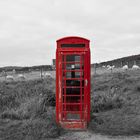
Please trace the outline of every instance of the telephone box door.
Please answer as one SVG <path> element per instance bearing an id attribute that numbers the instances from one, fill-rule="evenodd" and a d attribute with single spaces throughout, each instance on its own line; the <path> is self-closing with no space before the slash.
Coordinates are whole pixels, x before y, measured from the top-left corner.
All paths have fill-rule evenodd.
<path id="1" fill-rule="evenodd" d="M 86 103 L 86 98 L 85 94 L 87 89 L 86 88 L 88 81 L 86 77 L 86 53 L 84 52 L 70 53 L 62 52 L 61 55 L 62 73 L 61 77 L 62 87 L 62 93 L 61 98 L 62 96 L 61 113 L 61 120 L 64 122 L 69 122 L 73 121 L 80 122 L 85 122 L 86 120 L 87 111 L 86 109 L 87 107 L 85 101 Z"/>

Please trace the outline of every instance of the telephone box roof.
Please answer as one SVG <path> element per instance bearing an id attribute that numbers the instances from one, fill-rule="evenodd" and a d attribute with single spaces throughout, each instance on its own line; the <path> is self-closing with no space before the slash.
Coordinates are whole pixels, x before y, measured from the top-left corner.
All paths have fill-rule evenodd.
<path id="1" fill-rule="evenodd" d="M 65 40 L 69 39 L 67 40 L 72 39 L 81 39 L 89 42 L 89 40 L 85 38 L 76 36 L 69 36 L 67 37 L 61 38 L 57 40 L 57 42 Z"/>

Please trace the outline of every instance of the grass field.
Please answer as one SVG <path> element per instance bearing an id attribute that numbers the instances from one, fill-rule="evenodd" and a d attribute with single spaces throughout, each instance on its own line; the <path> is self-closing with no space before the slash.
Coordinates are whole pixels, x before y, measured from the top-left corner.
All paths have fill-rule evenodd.
<path id="1" fill-rule="evenodd" d="M 64 133 L 63 129 L 57 126 L 55 122 L 55 75 L 53 71 L 52 75 L 54 76 L 42 80 L 38 77 L 39 73 L 34 73 L 26 75 L 26 77 L 31 77 L 24 81 L 20 81 L 16 80 L 12 82 L 2 81 L 0 83 L 0 140 L 37 140 L 41 139 L 44 140 L 50 138 L 57 138 Z M 88 130 L 94 133 L 98 133 L 110 135 L 140 135 L 140 70 L 134 70 L 136 71 L 129 70 L 125 72 L 120 70 L 116 70 L 112 73 L 106 70 L 102 69 L 97 69 L 96 76 L 92 70 L 91 83 L 91 121 L 89 124 Z"/>
<path id="2" fill-rule="evenodd" d="M 140 105 L 140 73 L 139 69 L 134 71 L 131 70 L 126 72 L 106 73 L 99 75 L 98 74 L 92 77 L 92 89 L 91 93 L 92 101 L 92 119 L 90 123 L 90 129 L 94 131 L 95 132 L 107 134 L 112 135 L 133 135 L 140 134 L 140 109 L 139 111 Z"/>
<path id="3" fill-rule="evenodd" d="M 39 71 L 33 71 L 31 72 L 25 73 L 21 73 L 25 76 L 25 80 L 36 80 L 41 79 L 41 72 Z M 18 74 L 13 74 L 13 72 L 7 72 L 7 75 L 12 75 L 14 79 L 14 81 L 21 81 L 21 80 L 18 76 Z M 43 71 L 43 73 L 47 73 L 51 74 L 52 78 L 55 78 L 55 72 L 53 71 Z M 0 81 L 7 81 L 6 77 L 4 75 L 3 77 L 1 73 L 0 77 Z"/>

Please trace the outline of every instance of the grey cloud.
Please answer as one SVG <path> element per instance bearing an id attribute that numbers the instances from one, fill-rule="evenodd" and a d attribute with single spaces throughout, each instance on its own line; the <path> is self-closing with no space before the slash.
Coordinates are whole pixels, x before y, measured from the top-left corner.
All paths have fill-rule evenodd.
<path id="1" fill-rule="evenodd" d="M 139 45 L 140 43 L 140 17 L 139 19 L 140 11 L 139 7 L 140 5 L 140 1 L 136 0 L 130 1 L 132 0 L 105 0 L 107 1 L 101 0 L 73 0 L 69 1 L 63 0 L 43 0 L 39 1 L 35 0 L 28 1 L 28 0 L 5 0 L 0 2 L 0 57 L 0 65 L 12 65 L 19 64 L 24 65 L 47 64 L 51 64 L 51 59 L 55 57 L 56 39 L 60 38 L 64 36 L 69 36 L 73 35 L 82 36 L 90 39 L 91 41 L 92 62 L 104 61 L 105 60 L 110 60 L 117 57 L 140 53 Z M 5 56 L 6 54 L 8 54 L 6 59 Z"/>

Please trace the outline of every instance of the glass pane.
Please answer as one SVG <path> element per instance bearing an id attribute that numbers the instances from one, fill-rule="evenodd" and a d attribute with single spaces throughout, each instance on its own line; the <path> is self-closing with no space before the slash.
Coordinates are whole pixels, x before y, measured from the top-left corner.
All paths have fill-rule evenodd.
<path id="1" fill-rule="evenodd" d="M 80 120 L 80 114 L 74 114 L 68 113 L 67 115 L 67 119 L 70 120 Z"/>
<path id="2" fill-rule="evenodd" d="M 75 105 L 71 104 L 73 105 L 67 104 L 66 106 L 66 110 L 69 111 L 80 111 L 80 105 L 81 104 Z"/>
<path id="3" fill-rule="evenodd" d="M 62 69 L 65 69 L 66 65 L 65 67 L 65 63 L 62 64 Z"/>
<path id="4" fill-rule="evenodd" d="M 73 70 L 80 69 L 80 64 L 66 64 L 66 69 L 69 70 Z"/>
<path id="5" fill-rule="evenodd" d="M 76 61 L 80 62 L 80 55 L 68 55 L 67 54 L 66 59 L 67 62 L 72 61 Z"/>
<path id="6" fill-rule="evenodd" d="M 63 63 L 64 62 L 65 56 L 63 54 L 62 59 Z"/>
<path id="7" fill-rule="evenodd" d="M 83 72 L 75 72 L 75 78 L 78 78 L 83 77 Z"/>
<path id="8" fill-rule="evenodd" d="M 72 72 L 66 72 L 66 78 L 72 78 Z"/>
<path id="9" fill-rule="evenodd" d="M 81 74 L 81 72 L 75 72 L 75 78 L 80 78 Z"/>
<path id="10" fill-rule="evenodd" d="M 82 87 L 84 87 L 84 80 L 82 80 Z"/>
<path id="11" fill-rule="evenodd" d="M 69 103 L 80 103 L 80 96 L 67 96 L 66 98 L 66 102 Z"/>
<path id="12" fill-rule="evenodd" d="M 65 103 L 65 96 L 63 96 L 63 103 Z"/>
<path id="13" fill-rule="evenodd" d="M 80 95 L 80 88 L 66 88 L 66 94 L 69 95 Z"/>
<path id="14" fill-rule="evenodd" d="M 65 94 L 64 89 L 63 87 L 62 94 L 63 96 Z"/>
<path id="15" fill-rule="evenodd" d="M 80 86 L 80 80 L 66 80 L 66 86 Z"/>
<path id="16" fill-rule="evenodd" d="M 73 72 L 66 72 L 66 78 L 80 78 L 80 74 L 82 78 L 83 76 L 83 72 L 77 72 L 71 71 Z"/>
<path id="17" fill-rule="evenodd" d="M 82 88 L 82 94 L 84 97 L 84 88 Z"/>

